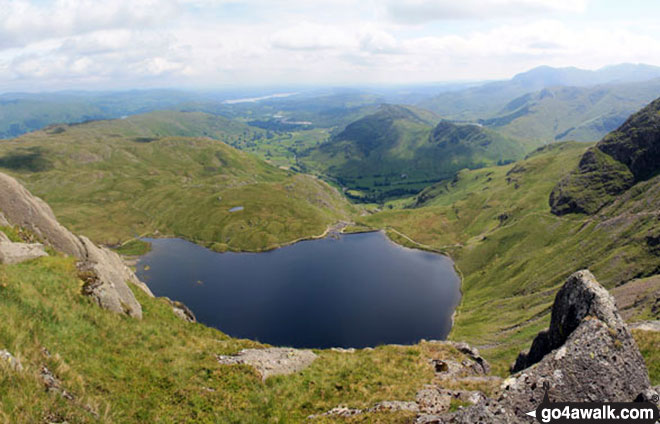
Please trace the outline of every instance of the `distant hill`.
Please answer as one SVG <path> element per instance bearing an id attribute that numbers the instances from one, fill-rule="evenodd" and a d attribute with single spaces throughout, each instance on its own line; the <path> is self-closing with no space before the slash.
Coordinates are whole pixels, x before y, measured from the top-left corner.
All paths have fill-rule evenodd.
<path id="1" fill-rule="evenodd" d="M 633 115 L 619 128 L 602 139 L 595 147 L 591 148 L 583 155 L 577 168 L 555 187 L 550 197 L 552 212 L 558 215 L 574 212 L 593 214 L 612 201 L 635 184 L 660 174 L 660 99 L 657 99 L 646 107 Z"/>
<path id="2" fill-rule="evenodd" d="M 522 156 L 525 150 L 523 144 L 477 125 L 462 125 L 443 121 L 434 128 L 437 116 L 422 110 L 396 105 L 383 105 L 377 112 L 353 122 L 329 141 L 313 149 L 298 159 L 305 165 L 337 180 L 342 186 L 347 187 L 349 196 L 368 201 L 380 201 L 392 197 L 415 193 L 433 182 L 452 177 L 455 172 L 463 168 L 475 168 L 514 160 Z"/>
<path id="3" fill-rule="evenodd" d="M 540 142 L 569 140 L 584 141 L 596 141 L 619 126 L 633 113 L 660 95 L 660 78 L 649 81 L 623 84 L 600 85 L 591 87 L 553 87 L 526 94 L 511 101 L 500 110 L 494 117 L 478 121 L 483 124 L 511 137 Z"/>
<path id="4" fill-rule="evenodd" d="M 610 66 L 593 71 L 574 68 L 554 68 L 546 66 L 539 67 L 523 73 L 518 74 L 510 80 L 487 83 L 479 86 L 452 92 L 443 93 L 418 103 L 419 106 L 449 118 L 456 119 L 470 120 L 491 118 L 500 115 L 502 110 L 511 101 L 526 94 L 537 92 L 545 88 L 561 86 L 584 87 L 607 84 L 618 84 L 637 83 L 654 79 L 660 77 L 660 67 L 640 64 L 623 64 Z"/>
<path id="5" fill-rule="evenodd" d="M 41 129 L 48 125 L 59 123 L 78 123 L 91 120 L 119 118 L 123 116 L 170 108 L 180 104 L 207 97 L 198 94 L 173 90 L 132 90 L 123 92 L 80 92 L 70 91 L 50 93 L 7 93 L 0 95 L 0 138 L 12 138 L 28 132 Z"/>

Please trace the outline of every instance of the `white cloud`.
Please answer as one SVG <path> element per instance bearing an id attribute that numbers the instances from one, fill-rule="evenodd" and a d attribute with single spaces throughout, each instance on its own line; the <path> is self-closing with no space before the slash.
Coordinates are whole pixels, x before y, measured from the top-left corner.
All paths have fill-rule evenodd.
<path id="1" fill-rule="evenodd" d="M 299 0 L 251 0 L 241 3 L 225 0 L 119 0 L 107 4 L 83 0 L 63 0 L 35 5 L 23 0 L 0 0 L 0 90 L 162 86 L 294 83 L 406 82 L 502 78 L 538 65 L 595 67 L 622 62 L 643 62 L 660 65 L 660 30 L 656 21 L 602 22 L 580 19 L 564 20 L 535 17 L 541 11 L 562 12 L 574 17 L 587 4 L 585 0 L 484 0 L 475 8 L 476 0 L 458 2 L 414 0 L 382 1 L 321 0 L 314 2 Z M 467 20 L 422 24 L 413 11 L 430 20 L 451 16 Z M 400 8 L 398 17 L 393 16 L 395 6 Z M 526 15 L 524 20 L 508 18 Z"/>
<path id="2" fill-rule="evenodd" d="M 0 0 L 0 48 L 23 46 L 33 42 L 51 38 L 69 36 L 106 29 L 127 28 L 142 28 L 159 24 L 176 16 L 179 7 L 174 0 L 120 0 L 106 1 L 84 0 L 59 0 L 35 4 L 26 0 Z"/>
<path id="3" fill-rule="evenodd" d="M 542 16 L 547 13 L 558 12 L 582 12 L 586 10 L 588 0 L 459 0 L 391 0 L 386 7 L 391 18 L 399 22 L 416 24 L 439 20 L 468 19 L 480 18 L 478 19 L 517 18 L 535 16 Z"/>

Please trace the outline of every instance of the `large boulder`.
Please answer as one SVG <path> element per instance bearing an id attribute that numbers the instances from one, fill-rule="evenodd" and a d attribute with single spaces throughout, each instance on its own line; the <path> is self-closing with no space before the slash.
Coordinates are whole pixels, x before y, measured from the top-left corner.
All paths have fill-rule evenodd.
<path id="1" fill-rule="evenodd" d="M 84 236 L 79 237 L 73 234 L 57 221 L 50 207 L 42 200 L 34 196 L 12 177 L 0 173 L 0 223 L 3 223 L 28 229 L 35 234 L 45 243 L 62 252 L 78 259 L 79 275 L 84 281 L 83 293 L 92 297 L 101 306 L 109 310 L 138 318 L 142 318 L 142 308 L 127 283 L 132 283 L 149 295 L 154 296 L 145 284 L 140 281 L 115 252 L 97 246 Z"/>
<path id="2" fill-rule="evenodd" d="M 547 382 L 550 386 L 549 395 L 551 400 L 557 402 L 632 402 L 642 393 L 651 388 L 647 370 L 644 361 L 634 340 L 628 331 L 618 331 L 597 318 L 587 317 L 569 337 L 564 345 L 548 353 L 539 363 L 507 379 L 503 384 L 502 404 L 520 417 L 537 408 L 544 396 L 543 382 Z"/>
<path id="3" fill-rule="evenodd" d="M 520 354 L 512 368 L 512 372 L 517 372 L 538 362 L 549 352 L 563 345 L 572 332 L 581 324 L 584 319 L 589 316 L 597 318 L 617 332 L 628 332 L 624 322 L 618 312 L 614 299 L 605 288 L 600 285 L 588 270 L 583 270 L 573 273 L 557 294 L 552 308 L 551 321 L 548 330 L 540 332 L 533 342 L 529 351 Z"/>
<path id="4" fill-rule="evenodd" d="M 612 296 L 597 282 L 589 271 L 584 270 L 571 275 L 556 297 L 553 307 L 550 327 L 537 336 L 529 352 L 520 355 L 516 364 L 519 371 L 503 382 L 498 399 L 489 399 L 451 414 L 435 416 L 420 416 L 418 422 L 429 423 L 520 423 L 532 422 L 526 413 L 535 410 L 542 401 L 545 394 L 544 384 L 549 386 L 548 396 L 552 402 L 630 402 L 651 397 L 656 394 L 650 383 L 644 360 L 628 328 L 620 317 Z"/>
<path id="5" fill-rule="evenodd" d="M 85 255 L 79 263 L 79 274 L 84 281 L 83 292 L 97 301 L 99 305 L 106 309 L 119 313 L 123 313 L 132 317 L 142 318 L 142 309 L 126 282 L 130 282 L 149 292 L 147 288 L 123 262 L 119 255 L 105 248 L 98 247 L 84 236 L 79 236 L 85 250 Z"/>

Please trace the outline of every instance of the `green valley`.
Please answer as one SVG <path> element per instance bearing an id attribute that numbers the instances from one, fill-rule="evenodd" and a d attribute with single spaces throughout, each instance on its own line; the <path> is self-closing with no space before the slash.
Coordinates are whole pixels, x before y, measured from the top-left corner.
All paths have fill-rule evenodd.
<path id="1" fill-rule="evenodd" d="M 348 189 L 347 195 L 354 199 L 370 202 L 382 202 L 388 198 L 408 196 L 416 193 L 434 182 L 450 178 L 461 168 L 478 168 L 494 164 L 511 162 L 524 154 L 525 149 L 522 144 L 476 125 L 464 125 L 443 121 L 436 125 L 440 118 L 426 111 L 395 105 L 383 105 L 375 114 L 369 115 L 348 125 L 344 130 L 316 148 L 303 153 L 299 160 L 304 166 L 329 177 Z"/>

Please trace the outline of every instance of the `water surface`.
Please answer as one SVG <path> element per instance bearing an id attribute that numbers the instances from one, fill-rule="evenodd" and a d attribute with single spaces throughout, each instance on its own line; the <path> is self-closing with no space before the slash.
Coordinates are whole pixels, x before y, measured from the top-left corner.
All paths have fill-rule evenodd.
<path id="1" fill-rule="evenodd" d="M 181 239 L 145 239 L 152 243 L 152 250 L 138 262 L 138 275 L 157 296 L 166 296 L 183 302 L 195 313 L 199 321 L 217 328 L 234 337 L 247 338 L 281 346 L 324 348 L 331 347 L 363 347 L 389 343 L 411 344 L 423 339 L 445 339 L 451 327 L 451 316 L 460 299 L 459 280 L 449 259 L 437 254 L 400 247 L 391 242 L 381 232 L 374 232 L 306 241 L 264 253 L 217 253 Z"/>

